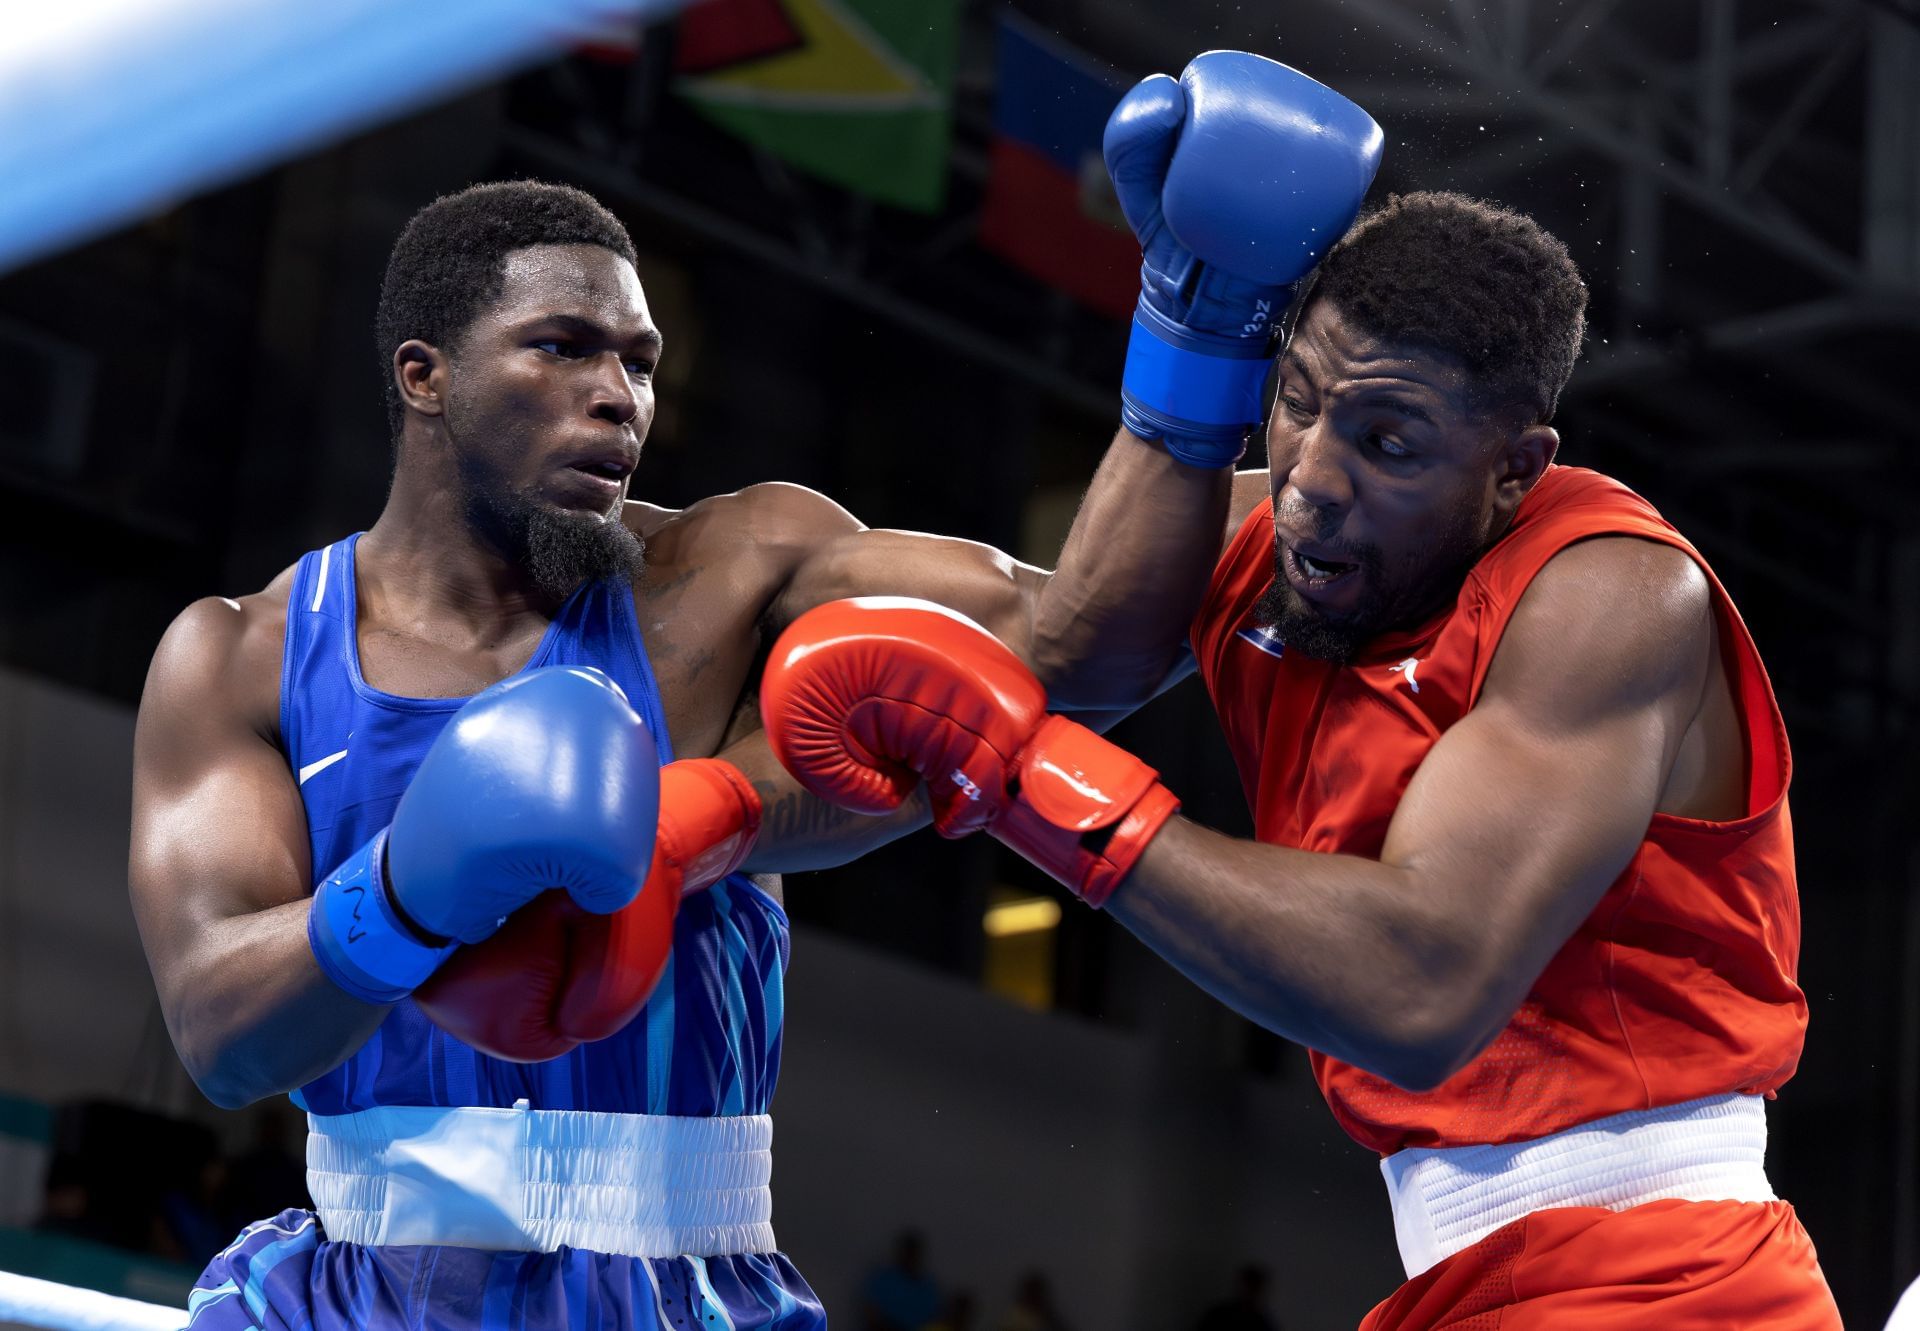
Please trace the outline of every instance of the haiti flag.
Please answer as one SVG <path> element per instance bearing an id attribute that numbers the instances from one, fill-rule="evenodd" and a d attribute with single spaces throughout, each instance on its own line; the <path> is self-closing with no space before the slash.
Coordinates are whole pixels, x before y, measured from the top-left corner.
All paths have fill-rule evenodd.
<path id="1" fill-rule="evenodd" d="M 1122 216 L 1100 153 L 1105 123 L 1126 87 L 1094 59 L 1013 16 L 1002 18 L 997 35 L 997 65 L 990 170 L 979 235 L 982 244 L 1027 273 L 1061 289 L 1089 307 L 1117 318 L 1130 317 L 1138 294 L 1140 251 Z"/>

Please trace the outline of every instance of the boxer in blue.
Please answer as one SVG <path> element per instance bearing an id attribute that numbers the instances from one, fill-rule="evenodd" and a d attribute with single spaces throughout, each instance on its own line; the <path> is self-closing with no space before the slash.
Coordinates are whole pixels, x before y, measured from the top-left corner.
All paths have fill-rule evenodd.
<path id="1" fill-rule="evenodd" d="M 318 1212 L 290 1211 L 250 1227 L 210 1264 L 191 1300 L 194 1327 L 823 1327 L 821 1305 L 774 1242 L 767 1179 L 788 933 L 774 873 L 840 861 L 926 820 L 924 803 L 892 819 L 861 819 L 816 805 L 771 759 L 754 707 L 763 646 L 806 608 L 853 594 L 915 595 L 953 605 L 1001 635 L 1071 704 L 1076 680 L 1093 659 L 1107 699 L 1124 664 L 1156 654 L 1195 571 L 1186 560 L 1110 602 L 975 543 L 865 528 L 822 496 L 768 484 L 672 511 L 625 498 L 654 409 L 652 375 L 661 347 L 621 224 L 578 191 L 521 182 L 479 187 L 436 202 L 412 220 L 391 257 L 378 320 L 397 458 L 388 503 L 370 530 L 308 554 L 255 595 L 188 606 L 157 649 L 137 725 L 131 887 L 144 941 L 175 1046 L 202 1089 L 225 1106 L 289 1091 L 310 1116 L 309 1177 Z M 1261 61 L 1252 79 L 1205 88 L 1222 133 L 1290 159 L 1258 224 L 1309 262 L 1351 219 L 1372 169 L 1327 171 L 1322 197 L 1298 184 L 1335 153 L 1377 154 L 1378 132 L 1357 108 L 1284 67 Z M 1203 365 L 1210 355 L 1247 362 L 1245 345 L 1165 319 L 1150 377 L 1237 384 L 1214 432 L 1235 436 L 1246 373 Z M 1207 316 L 1263 345 L 1271 330 L 1215 293 Z M 1210 411 L 1210 388 L 1174 395 L 1175 406 Z"/>

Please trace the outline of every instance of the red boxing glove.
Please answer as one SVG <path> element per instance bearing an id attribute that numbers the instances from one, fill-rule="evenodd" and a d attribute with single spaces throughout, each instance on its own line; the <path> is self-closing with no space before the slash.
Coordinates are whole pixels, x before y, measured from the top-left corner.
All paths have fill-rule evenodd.
<path id="1" fill-rule="evenodd" d="M 512 915 L 504 926 L 484 941 L 458 949 L 412 996 L 428 1017 L 449 1034 L 491 1056 L 525 1063 L 555 1058 L 582 1043 L 607 1038 L 625 1027 L 647 1002 L 667 963 L 679 903 L 686 893 L 704 889 L 739 867 L 755 842 L 761 814 L 760 798 L 741 772 L 722 759 L 690 759 L 669 764 L 660 770 L 659 819 L 651 866 L 638 897 L 613 914 L 595 914 L 578 907 L 564 892 L 548 891 Z"/>
<path id="2" fill-rule="evenodd" d="M 761 713 L 774 754 L 807 789 L 823 799 L 862 813 L 884 813 L 898 806 L 921 780 L 926 781 L 938 830 L 951 838 L 984 828 L 1096 907 L 1104 904 L 1179 803 L 1149 766 L 1084 727 L 1046 712 L 1044 689 L 1012 651 L 975 623 L 935 604 L 902 598 L 861 598 L 822 605 L 800 616 L 776 642 L 761 683 Z"/>

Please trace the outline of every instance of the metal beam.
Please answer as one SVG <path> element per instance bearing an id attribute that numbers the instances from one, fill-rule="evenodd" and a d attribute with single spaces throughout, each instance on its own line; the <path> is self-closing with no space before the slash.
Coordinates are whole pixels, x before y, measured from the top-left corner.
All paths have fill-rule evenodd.
<path id="1" fill-rule="evenodd" d="M 1701 17 L 1701 42 L 1699 68 L 1700 169 L 1709 184 L 1724 185 L 1731 167 L 1732 151 L 1734 78 L 1732 60 L 1736 39 L 1735 0 L 1704 0 Z"/>
<path id="2" fill-rule="evenodd" d="M 1531 0 L 1504 0 L 1504 19 L 1501 45 L 1508 67 L 1517 70 L 1525 66 L 1528 40 L 1528 22 Z"/>
<path id="3" fill-rule="evenodd" d="M 1491 48 L 1476 5 L 1474 0 L 1448 0 L 1459 34 L 1471 48 L 1483 55 L 1491 55 Z"/>
<path id="4" fill-rule="evenodd" d="M 1858 30 L 1850 29 L 1842 33 L 1822 61 L 1803 81 L 1794 96 L 1731 177 L 1730 187 L 1737 194 L 1745 194 L 1753 190 L 1780 151 L 1802 131 L 1809 116 L 1827 96 L 1843 70 L 1853 63 L 1857 53 Z"/>
<path id="5" fill-rule="evenodd" d="M 1469 86 L 1420 81 L 1378 80 L 1340 80 L 1338 91 L 1377 116 L 1395 114 L 1426 116 L 1438 115 L 1485 116 L 1495 110 L 1484 92 Z"/>
<path id="6" fill-rule="evenodd" d="M 1745 351 L 1778 346 L 1783 343 L 1804 344 L 1810 341 L 1871 329 L 1885 329 L 1920 333 L 1920 305 L 1908 300 L 1851 296 L 1804 302 L 1759 314 L 1720 322 L 1703 329 L 1702 344 L 1716 351 Z"/>
<path id="7" fill-rule="evenodd" d="M 1623 162 L 1637 164 L 1652 173 L 1667 190 L 1732 229 L 1761 242 L 1833 282 L 1849 289 L 1865 288 L 1869 279 L 1856 260 L 1815 236 L 1789 217 L 1766 211 L 1656 156 L 1650 157 L 1633 137 L 1572 101 L 1451 41 L 1429 24 L 1403 10 L 1391 0 L 1321 0 L 1349 14 L 1357 13 L 1392 37 L 1420 50 L 1422 54 L 1510 96 L 1518 107 L 1568 131 Z"/>
<path id="8" fill-rule="evenodd" d="M 1526 67 L 1521 77 L 1541 82 L 1574 53 L 1604 22 L 1620 0 L 1588 0 L 1587 6 L 1564 22 L 1549 45 Z"/>
<path id="9" fill-rule="evenodd" d="M 1530 134 L 1505 138 L 1471 153 L 1448 158 L 1443 165 L 1451 187 L 1471 190 L 1480 185 L 1489 184 L 1528 170 L 1575 149 L 1557 136 Z"/>
<path id="10" fill-rule="evenodd" d="M 1637 321 L 1659 303 L 1661 284 L 1661 195 L 1657 179 L 1637 163 L 1625 163 L 1622 170 L 1619 245 L 1616 274 L 1617 308 L 1616 334 L 1629 337 Z M 1648 97 L 1634 107 L 1633 130 L 1647 154 L 1657 151 L 1654 104 Z"/>
<path id="11" fill-rule="evenodd" d="M 1914 91 L 1920 84 L 1920 28 L 1887 14 L 1875 14 L 1871 21 L 1865 173 L 1865 212 L 1863 244 L 1868 272 L 1880 282 L 1913 288 L 1920 285 L 1920 98 Z"/>
<path id="12" fill-rule="evenodd" d="M 1697 438 L 1766 438 L 1767 426 L 1731 413 L 1725 400 L 1708 403 L 1687 393 L 1663 391 L 1663 384 L 1694 373 L 1686 352 L 1637 337 L 1617 339 L 1581 360 L 1564 395 L 1568 399 L 1595 398 L 1604 392 L 1629 392 L 1652 415 Z M 1756 373 L 1769 369 L 1781 382 L 1810 381 L 1844 418 L 1895 423 L 1893 438 L 1904 438 L 1912 406 L 1902 393 L 1828 355 L 1807 356 L 1807 336 L 1776 334 L 1751 342 L 1740 341 L 1744 320 L 1705 329 L 1692 344 L 1710 353 L 1735 353 L 1752 362 Z M 1865 517 L 1886 522 L 1910 522 L 1914 500 L 1911 486 L 1889 479 L 1889 485 L 1844 488 L 1848 506 Z"/>
<path id="13" fill-rule="evenodd" d="M 1836 39 L 1860 28 L 1863 15 L 1857 7 L 1844 9 L 1773 28 L 1741 38 L 1729 53 L 1730 74 L 1736 81 L 1803 64 L 1831 48 Z M 1697 86 L 1701 75 L 1697 62 L 1669 62 L 1641 59 L 1650 80 L 1672 88 L 1689 90 Z"/>

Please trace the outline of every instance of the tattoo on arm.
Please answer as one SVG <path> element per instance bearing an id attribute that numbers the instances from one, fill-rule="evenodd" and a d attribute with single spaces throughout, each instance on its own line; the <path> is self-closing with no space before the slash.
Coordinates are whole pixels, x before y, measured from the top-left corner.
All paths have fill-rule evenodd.
<path id="1" fill-rule="evenodd" d="M 827 837 L 859 817 L 802 792 L 784 789 L 777 783 L 769 781 L 754 782 L 763 803 L 761 837 L 783 843 L 808 841 L 816 837 Z"/>
<path id="2" fill-rule="evenodd" d="M 875 817 L 846 811 L 807 793 L 776 782 L 757 780 L 754 784 L 763 802 L 761 837 L 766 840 L 799 846 L 838 840 L 845 831 L 863 828 L 875 833 L 900 821 L 916 825 L 925 815 L 927 806 L 924 789 L 918 790 L 893 814 Z"/>
<path id="3" fill-rule="evenodd" d="M 771 853 L 784 869 L 816 869 L 844 863 L 926 824 L 930 816 L 924 788 L 915 791 L 894 814 L 871 816 L 846 811 L 781 781 L 754 780 L 755 789 L 762 799 L 762 819 L 758 845 Z"/>

